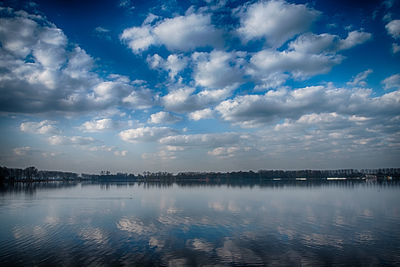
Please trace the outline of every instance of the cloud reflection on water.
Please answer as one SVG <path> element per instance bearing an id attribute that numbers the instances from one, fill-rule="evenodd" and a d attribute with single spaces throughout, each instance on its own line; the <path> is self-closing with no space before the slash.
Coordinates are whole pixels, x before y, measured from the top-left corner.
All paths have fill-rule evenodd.
<path id="1" fill-rule="evenodd" d="M 194 190 L 189 187 L 156 188 L 132 186 L 128 187 L 109 187 L 104 191 L 97 184 L 80 188 L 88 196 L 86 200 L 61 197 L 71 192 L 58 188 L 59 197 L 50 202 L 42 196 L 50 194 L 44 189 L 37 191 L 31 205 L 23 213 L 15 211 L 12 204 L 2 212 L 9 215 L 5 221 L 3 233 L 7 242 L 0 241 L 0 251 L 5 251 L 10 255 L 24 251 L 33 254 L 27 258 L 48 257 L 56 264 L 63 263 L 93 265 L 145 265 L 151 263 L 157 265 L 268 265 L 281 264 L 324 265 L 345 263 L 362 264 L 387 262 L 396 263 L 396 252 L 400 245 L 400 230 L 395 227 L 400 221 L 400 209 L 395 204 L 399 197 L 398 189 L 382 188 L 383 193 L 370 187 L 332 187 L 308 189 L 296 187 L 275 189 L 271 188 L 250 188 L 201 187 Z M 54 248 L 63 256 L 53 257 Z M 49 253 L 44 256 L 42 247 L 48 249 Z M 4 257 L 3 261 L 10 262 L 11 258 Z M 97 194 L 104 197 L 90 197 Z"/>

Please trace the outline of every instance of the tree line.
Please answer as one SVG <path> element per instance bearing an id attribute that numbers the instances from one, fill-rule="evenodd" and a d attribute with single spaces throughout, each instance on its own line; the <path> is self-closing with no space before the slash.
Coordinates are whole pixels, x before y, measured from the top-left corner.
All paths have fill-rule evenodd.
<path id="1" fill-rule="evenodd" d="M 313 170 L 260 170 L 256 172 L 252 171 L 224 172 L 181 172 L 177 174 L 173 174 L 168 172 L 150 172 L 146 171 L 141 174 L 121 173 L 112 174 L 108 171 L 101 171 L 100 174 L 91 174 L 56 171 L 39 170 L 34 166 L 23 169 L 15 168 L 0 167 L 0 181 L 50 181 L 54 180 L 65 181 L 85 180 L 104 181 L 167 181 L 171 182 L 188 181 L 215 181 L 219 180 L 223 181 L 236 180 L 277 180 L 281 179 L 286 180 L 307 179 L 307 180 L 330 179 L 328 178 L 337 179 L 341 178 L 354 179 L 369 179 L 400 180 L 400 168 L 362 169 Z"/>

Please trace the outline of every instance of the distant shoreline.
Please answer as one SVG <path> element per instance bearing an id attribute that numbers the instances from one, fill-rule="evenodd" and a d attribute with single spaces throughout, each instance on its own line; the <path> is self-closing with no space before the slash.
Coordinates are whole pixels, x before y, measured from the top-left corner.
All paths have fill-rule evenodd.
<path id="1" fill-rule="evenodd" d="M 227 172 L 183 172 L 176 174 L 165 172 L 145 172 L 142 174 L 136 174 L 120 173 L 112 174 L 108 171 L 102 171 L 101 174 L 81 174 L 70 172 L 53 171 L 39 170 L 34 167 L 29 167 L 24 169 L 0 167 L 0 182 L 40 182 L 63 181 L 111 181 L 148 182 L 152 181 L 159 182 L 166 182 L 193 181 L 197 182 L 240 181 L 320 181 L 360 180 L 371 181 L 391 181 L 400 180 L 400 168 L 362 169 L 361 170 L 353 169 L 321 170 L 294 170 L 290 171 L 278 170 L 260 170 L 256 172 L 251 171 Z"/>

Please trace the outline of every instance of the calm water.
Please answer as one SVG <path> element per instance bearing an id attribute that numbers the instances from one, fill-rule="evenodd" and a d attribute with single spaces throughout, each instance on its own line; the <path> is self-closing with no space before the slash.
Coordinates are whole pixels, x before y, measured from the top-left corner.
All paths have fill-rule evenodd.
<path id="1" fill-rule="evenodd" d="M 2 266 L 17 265 L 79 265 L 84 266 L 119 265 L 169 265 L 174 266 L 231 265 L 311 265 L 400 265 L 400 188 L 398 184 L 384 185 L 344 182 L 313 184 L 304 182 L 295 184 L 273 183 L 264 185 L 232 186 L 166 185 L 148 184 L 66 184 L 58 183 L 5 186 L 0 192 L 0 261 Z"/>

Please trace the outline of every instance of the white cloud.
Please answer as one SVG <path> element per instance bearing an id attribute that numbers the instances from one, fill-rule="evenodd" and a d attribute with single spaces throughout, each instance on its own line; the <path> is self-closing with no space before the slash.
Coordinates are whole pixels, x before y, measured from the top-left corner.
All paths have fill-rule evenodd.
<path id="1" fill-rule="evenodd" d="M 222 146 L 228 144 L 234 144 L 239 142 L 242 137 L 240 133 L 216 133 L 212 134 L 203 134 L 181 135 L 171 135 L 160 139 L 159 142 L 164 145 L 183 147 L 194 147 L 198 146 L 205 147 L 217 147 Z"/>
<path id="2" fill-rule="evenodd" d="M 128 151 L 127 150 L 123 150 L 121 151 L 115 151 L 114 154 L 115 156 L 119 156 L 124 157 L 127 155 Z"/>
<path id="3" fill-rule="evenodd" d="M 160 55 L 156 54 L 155 54 L 151 56 L 149 55 L 147 58 L 147 63 L 149 64 L 150 68 L 155 69 L 159 68 L 163 69 L 165 65 L 165 61 Z"/>
<path id="4" fill-rule="evenodd" d="M 111 120 L 113 119 L 103 118 L 105 119 L 101 119 L 84 122 L 80 127 L 81 130 L 85 132 L 98 132 L 111 129 L 115 127 L 115 123 Z"/>
<path id="5" fill-rule="evenodd" d="M 0 110 L 8 112 L 31 113 L 55 111 L 56 112 L 74 112 L 74 113 L 108 109 L 112 106 L 119 105 L 133 106 L 128 104 L 130 95 L 136 88 L 127 80 L 109 78 L 108 80 L 100 78 L 96 73 L 92 72 L 93 60 L 85 51 L 78 46 L 70 44 L 62 31 L 44 18 L 38 15 L 31 15 L 22 11 L 15 12 L 11 9 L 7 9 L 7 16 L 0 18 L 0 41 L 2 45 L 0 49 L 0 65 L 2 69 L 0 76 Z M 127 101 L 121 101 L 128 96 Z"/>
<path id="6" fill-rule="evenodd" d="M 174 115 L 168 112 L 160 111 L 162 112 L 155 113 L 151 115 L 148 121 L 149 123 L 158 124 L 171 124 L 176 123 L 182 120 L 182 118 Z"/>
<path id="7" fill-rule="evenodd" d="M 141 52 L 146 50 L 152 45 L 156 44 L 157 42 L 156 36 L 153 34 L 151 26 L 147 25 L 144 25 L 140 27 L 132 27 L 124 30 L 120 37 L 121 41 L 122 41 L 128 44 L 129 48 L 136 54 L 141 53 Z"/>
<path id="8" fill-rule="evenodd" d="M 133 11 L 132 10 L 136 9 L 135 8 L 132 3 L 131 0 L 121 0 L 119 3 L 119 7 L 126 9 L 129 13 Z"/>
<path id="9" fill-rule="evenodd" d="M 158 100 L 158 94 L 155 92 L 149 89 L 140 81 L 135 81 L 131 83 L 133 83 L 136 85 L 134 89 L 130 92 L 130 94 L 125 97 L 122 98 L 122 103 L 134 109 L 146 109 L 150 108 L 154 105 L 155 105 Z"/>
<path id="10" fill-rule="evenodd" d="M 147 57 L 147 61 L 151 68 L 156 69 L 161 69 L 167 71 L 170 79 L 174 79 L 177 75 L 180 72 L 187 66 L 188 62 L 188 58 L 187 58 L 180 54 L 172 54 L 168 56 L 166 60 L 165 60 L 157 54 L 153 54 L 155 55 L 149 56 Z"/>
<path id="11" fill-rule="evenodd" d="M 171 135 L 176 134 L 177 131 L 171 128 L 167 127 L 139 127 L 141 128 L 130 129 L 122 131 L 119 134 L 120 138 L 124 141 L 133 143 L 140 142 L 149 142 L 156 141 L 163 137 Z"/>
<path id="12" fill-rule="evenodd" d="M 37 22 L 43 22 L 43 18 L 39 16 L 35 18 L 24 12 L 14 13 L 12 9 L 8 11 L 15 17 L 6 17 L 0 18 L 0 38 L 2 42 L 2 48 L 18 57 L 25 57 L 31 53 L 36 53 L 43 62 L 51 62 L 51 56 L 54 56 L 53 51 L 66 45 L 66 38 L 62 31 L 53 25 L 48 25 L 40 26 Z M 50 49 L 48 54 L 43 54 L 43 47 Z M 36 42 L 38 38 L 41 42 Z"/>
<path id="13" fill-rule="evenodd" d="M 225 147 L 221 146 L 207 152 L 210 155 L 216 157 L 220 159 L 230 159 L 236 157 L 238 158 L 243 157 L 250 157 L 255 155 L 260 156 L 259 151 L 255 148 L 253 147 L 255 142 L 254 138 L 258 138 L 260 137 L 248 136 L 251 138 L 248 140 L 244 140 L 247 141 L 242 144 L 240 144 L 232 146 L 227 146 Z"/>
<path id="14" fill-rule="evenodd" d="M 254 54 L 250 61 L 253 66 L 248 73 L 257 78 L 267 76 L 268 74 L 272 74 L 290 72 L 293 77 L 298 79 L 302 79 L 319 74 L 326 73 L 330 71 L 332 67 L 338 64 L 343 60 L 343 56 L 332 54 L 307 54 L 296 51 L 284 51 L 264 50 Z"/>
<path id="15" fill-rule="evenodd" d="M 210 108 L 206 108 L 206 109 L 195 111 L 188 114 L 189 119 L 196 121 L 203 119 L 213 118 L 213 112 Z"/>
<path id="16" fill-rule="evenodd" d="M 175 78 L 176 75 L 186 67 L 188 61 L 189 60 L 181 55 L 173 54 L 172 54 L 168 56 L 166 63 L 166 68 L 169 72 L 169 76 L 171 79 Z"/>
<path id="17" fill-rule="evenodd" d="M 355 46 L 363 43 L 371 39 L 372 38 L 372 34 L 366 32 L 358 31 L 352 31 L 351 33 L 350 31 L 346 39 L 340 41 L 339 51 L 340 50 L 344 50 L 349 49 Z"/>
<path id="18" fill-rule="evenodd" d="M 110 41 L 111 41 L 110 30 L 106 28 L 99 26 L 94 29 L 94 33 L 97 37 L 106 39 Z"/>
<path id="19" fill-rule="evenodd" d="M 131 5 L 131 1 L 129 0 L 121 0 L 119 4 L 120 7 L 129 7 Z"/>
<path id="20" fill-rule="evenodd" d="M 257 133 L 258 142 L 258 147 L 266 153 L 271 153 L 275 157 L 282 156 L 282 159 L 294 153 L 299 158 L 304 159 L 311 156 L 318 162 L 325 161 L 330 157 L 333 161 L 336 157 L 349 159 L 349 154 L 358 151 L 372 151 L 379 150 L 382 142 L 387 138 L 388 133 L 383 133 L 381 125 L 377 126 L 377 122 L 371 118 L 343 115 L 333 112 L 330 113 L 312 113 L 303 115 L 296 119 L 286 119 L 284 122 L 272 127 L 269 127 Z M 378 129 L 382 133 L 378 136 L 371 132 Z"/>
<path id="21" fill-rule="evenodd" d="M 41 155 L 45 158 L 55 157 L 61 154 L 60 152 L 42 152 Z"/>
<path id="22" fill-rule="evenodd" d="M 392 53 L 395 54 L 399 52 L 400 52 L 400 45 L 395 43 L 393 43 L 392 46 Z"/>
<path id="23" fill-rule="evenodd" d="M 271 88 L 276 88 L 285 83 L 289 72 L 294 79 L 305 79 L 315 75 L 327 73 L 336 65 L 341 63 L 345 57 L 336 53 L 345 49 L 349 49 L 366 41 L 371 38 L 371 34 L 366 32 L 354 31 L 349 33 L 346 39 L 342 39 L 338 36 L 329 34 L 323 34 L 317 35 L 310 33 L 303 34 L 288 44 L 288 49 L 283 51 L 279 51 L 272 49 L 265 49 L 252 55 L 250 62 L 251 64 L 246 72 L 251 75 L 258 84 L 254 90 L 261 90 Z"/>
<path id="24" fill-rule="evenodd" d="M 241 26 L 238 30 L 238 32 L 244 41 L 247 42 L 253 39 L 265 38 L 268 44 L 274 47 L 279 47 L 286 41 L 298 34 L 307 31 L 313 22 L 320 14 L 320 12 L 301 4 L 297 5 L 277 0 L 279 1 L 261 1 L 247 6 L 239 13 Z"/>
<path id="25" fill-rule="evenodd" d="M 66 68 L 64 69 L 64 73 L 71 77 L 71 78 L 79 80 L 82 79 L 89 79 L 87 78 L 95 79 L 94 74 L 90 74 L 89 72 L 93 64 L 93 60 L 84 50 L 79 47 L 75 47 L 71 52 L 68 57 L 68 64 Z"/>
<path id="26" fill-rule="evenodd" d="M 392 21 L 388 23 L 385 27 L 388 33 L 389 34 L 395 39 L 396 39 L 400 38 L 400 20 L 392 20 Z"/>
<path id="27" fill-rule="evenodd" d="M 312 86 L 291 91 L 285 90 L 272 90 L 267 92 L 263 95 L 252 95 L 238 96 L 233 99 L 224 101 L 215 108 L 221 115 L 222 119 L 244 127 L 255 127 L 276 122 L 285 118 L 294 119 L 298 118 L 303 115 L 311 113 L 334 112 L 341 114 L 380 118 L 386 120 L 396 116 L 400 111 L 397 103 L 400 99 L 400 91 L 391 92 L 378 97 L 373 97 L 370 89 L 345 89 L 320 86 Z"/>
<path id="28" fill-rule="evenodd" d="M 337 50 L 338 44 L 340 38 L 336 35 L 325 33 L 319 35 L 311 33 L 307 33 L 302 35 L 301 35 L 293 41 L 288 44 L 288 47 L 293 50 L 307 54 L 318 54 L 324 52 L 331 52 Z"/>
<path id="29" fill-rule="evenodd" d="M 389 35 L 390 35 L 395 39 L 399 39 L 400 37 L 400 20 L 393 20 L 389 22 L 385 27 Z M 399 52 L 400 50 L 400 45 L 396 43 L 393 43 L 392 46 L 392 53 L 395 54 Z"/>
<path id="30" fill-rule="evenodd" d="M 96 146 L 86 147 L 87 150 L 93 152 L 111 152 L 116 156 L 118 156 L 123 157 L 127 155 L 128 151 L 126 150 L 118 150 L 117 147 L 113 146 L 101 145 L 100 146 Z"/>
<path id="31" fill-rule="evenodd" d="M 194 94 L 195 90 L 194 88 L 184 87 L 186 88 L 182 88 L 174 90 L 162 97 L 161 102 L 165 109 L 176 112 L 190 112 L 203 109 L 215 104 L 229 96 L 232 91 L 228 89 L 210 90 L 204 90 Z"/>
<path id="32" fill-rule="evenodd" d="M 391 89 L 400 89 L 400 74 L 395 74 L 383 80 L 382 83 L 384 85 L 384 89 L 386 90 Z"/>
<path id="33" fill-rule="evenodd" d="M 100 145 L 102 146 L 97 146 L 89 147 L 88 150 L 91 151 L 100 151 L 111 152 L 116 148 L 112 146 Z"/>
<path id="34" fill-rule="evenodd" d="M 143 23 L 145 25 L 153 23 L 154 21 L 160 18 L 160 17 L 152 13 L 149 13 Z"/>
<path id="35" fill-rule="evenodd" d="M 93 144 L 99 142 L 92 137 L 76 136 L 69 137 L 67 136 L 55 135 L 50 137 L 49 136 L 48 140 L 51 145 L 76 145 L 83 146 Z"/>
<path id="36" fill-rule="evenodd" d="M 310 6 L 293 4 L 282 1 L 253 1 L 238 9 L 240 38 L 245 42 L 256 41 L 242 46 L 237 41 L 233 24 L 220 26 L 231 13 L 228 6 L 214 14 L 212 8 L 189 9 L 185 15 L 166 19 L 150 13 L 141 26 L 125 29 L 120 38 L 137 54 L 152 48 L 161 48 L 160 53 L 147 56 L 149 67 L 164 72 L 147 83 L 119 75 L 96 74 L 93 70 L 95 60 L 76 44 L 71 44 L 61 30 L 41 16 L 2 10 L 9 13 L 0 19 L 0 112 L 41 113 L 40 117 L 55 113 L 53 118 L 61 114 L 73 120 L 78 112 L 90 112 L 91 117 L 76 124 L 86 133 L 118 128 L 111 118 L 120 115 L 131 122 L 128 128 L 136 127 L 119 133 L 120 138 L 127 142 L 160 142 L 149 146 L 137 145 L 142 149 L 161 148 L 159 152 L 143 154 L 143 158 L 166 159 L 198 159 L 201 152 L 202 162 L 207 168 L 207 160 L 219 168 L 225 168 L 218 159 L 229 159 L 233 168 L 248 168 L 254 166 L 286 167 L 289 159 L 311 156 L 316 163 L 320 157 L 355 155 L 350 151 L 364 145 L 363 153 L 369 148 L 386 150 L 392 159 L 397 157 L 388 150 L 399 148 L 399 124 L 400 74 L 395 74 L 382 81 L 382 88 L 392 90 L 382 95 L 365 88 L 370 69 L 355 75 L 345 88 L 336 88 L 331 84 L 294 89 L 283 87 L 288 79 L 302 80 L 318 74 L 326 73 L 346 58 L 339 53 L 372 39 L 372 34 L 359 30 L 347 29 L 348 37 L 331 33 L 312 34 L 309 26 L 321 14 Z M 35 122 L 24 121 L 19 126 L 21 131 L 49 135 L 49 144 L 79 146 L 86 151 L 126 157 L 128 152 L 111 145 L 105 145 L 89 136 L 62 136 L 55 122 L 42 119 Z M 197 127 L 179 131 L 166 127 L 144 127 L 145 123 L 175 123 L 183 118 L 196 121 L 212 117 L 243 127 L 261 127 L 245 133 L 196 134 Z M 392 21 L 386 25 L 387 33 L 399 39 L 396 24 Z M 16 155 L 32 154 L 33 148 L 21 147 L 12 152 Z M 248 156 L 259 154 L 260 166 L 253 162 Z M 133 73 L 147 77 L 148 71 L 138 70 Z M 230 127 L 223 123 L 214 130 L 219 131 Z M 168 162 L 168 168 L 182 168 L 173 162 Z M 393 53 L 399 52 L 397 39 L 393 45 Z M 107 33 L 108 29 L 98 27 L 96 32 Z M 248 94 L 252 89 L 265 92 Z M 258 48 L 264 41 L 269 47 Z M 245 53 L 235 49 L 249 49 Z M 305 86 L 310 83 L 295 81 Z M 222 45 L 226 36 L 227 46 Z M 342 27 L 338 24 L 335 31 Z M 349 52 L 346 57 L 354 56 Z"/>
<path id="37" fill-rule="evenodd" d="M 160 150 L 160 151 L 153 153 L 144 153 L 141 155 L 144 160 L 160 160 L 164 161 L 176 159 L 176 155 L 175 152 L 166 150 Z"/>
<path id="38" fill-rule="evenodd" d="M 166 46 L 170 51 L 188 51 L 197 47 L 218 46 L 221 42 L 221 31 L 215 28 L 211 23 L 211 16 L 207 14 L 200 14 L 193 13 L 183 16 L 179 16 L 172 18 L 167 18 L 160 21 L 155 25 L 151 26 L 149 21 L 145 21 L 145 24 L 139 27 L 132 27 L 124 30 L 120 37 L 121 41 L 127 43 L 134 53 L 137 54 L 147 49 L 152 45 L 156 45 L 161 44 Z"/>
<path id="39" fill-rule="evenodd" d="M 19 147 L 14 149 L 13 151 L 15 155 L 20 156 L 25 156 L 30 153 L 31 153 L 32 149 L 31 147 L 27 146 L 23 147 Z"/>
<path id="40" fill-rule="evenodd" d="M 206 14 L 197 14 L 193 13 L 185 16 L 180 16 L 164 20 L 154 28 L 154 32 L 162 44 L 163 43 L 169 50 L 180 50 L 187 51 L 197 47 L 212 46 L 219 45 L 221 32 L 214 27 L 211 23 L 211 16 Z"/>
<path id="41" fill-rule="evenodd" d="M 45 121 L 37 122 L 25 122 L 21 123 L 20 128 L 21 131 L 30 133 L 41 134 L 55 134 L 59 133 L 59 130 L 53 125 L 57 123 L 55 121 L 43 120 Z"/>
<path id="42" fill-rule="evenodd" d="M 243 80 L 244 71 L 242 66 L 248 64 L 245 58 L 246 54 L 245 52 L 227 52 L 215 50 L 209 53 L 202 52 L 202 53 L 197 52 L 193 53 L 192 58 L 194 62 L 194 70 L 193 75 L 196 85 L 212 89 L 221 89 L 227 87 L 237 87 Z"/>
<path id="43" fill-rule="evenodd" d="M 115 81 L 107 81 L 97 84 L 93 89 L 93 93 L 89 96 L 93 101 L 97 103 L 108 102 L 117 102 L 123 97 L 127 95 L 132 91 L 134 90 L 134 88 L 128 84 L 123 82 Z"/>
<path id="44" fill-rule="evenodd" d="M 194 101 L 189 99 L 193 99 L 192 93 L 195 91 L 194 88 L 182 88 L 173 91 L 162 97 L 162 102 L 165 108 L 169 110 L 174 111 L 180 112 L 193 109 L 193 103 L 189 103 L 192 102 L 196 102 Z"/>
<path id="45" fill-rule="evenodd" d="M 264 73 L 261 71 L 254 70 L 250 69 L 249 73 L 253 75 L 253 76 L 257 82 L 256 86 L 254 87 L 254 91 L 263 91 L 269 89 L 278 88 L 282 86 L 290 76 L 288 74 L 277 72 L 268 73 Z"/>
<path id="46" fill-rule="evenodd" d="M 94 30 L 96 31 L 94 32 L 102 33 L 106 33 L 110 32 L 110 30 L 100 26 L 96 27 Z"/>
<path id="47" fill-rule="evenodd" d="M 371 39 L 373 34 L 361 31 L 353 31 L 348 33 L 348 35 L 345 39 L 341 39 L 339 36 L 326 33 L 320 34 L 319 35 L 311 33 L 308 33 L 301 35 L 293 41 L 289 43 L 288 47 L 292 50 L 306 54 L 334 53 L 343 50 L 349 49 L 357 45 L 359 45 Z"/>
<path id="48" fill-rule="evenodd" d="M 353 80 L 347 83 L 347 85 L 354 86 L 359 86 L 363 87 L 367 86 L 366 80 L 367 78 L 373 71 L 372 69 L 369 69 L 367 70 L 357 74 L 353 79 Z"/>
<path id="49" fill-rule="evenodd" d="M 210 151 L 208 151 L 208 154 L 214 156 L 221 158 L 229 158 L 234 157 L 237 152 L 241 150 L 241 148 L 237 146 L 232 146 L 230 147 L 218 147 Z"/>

